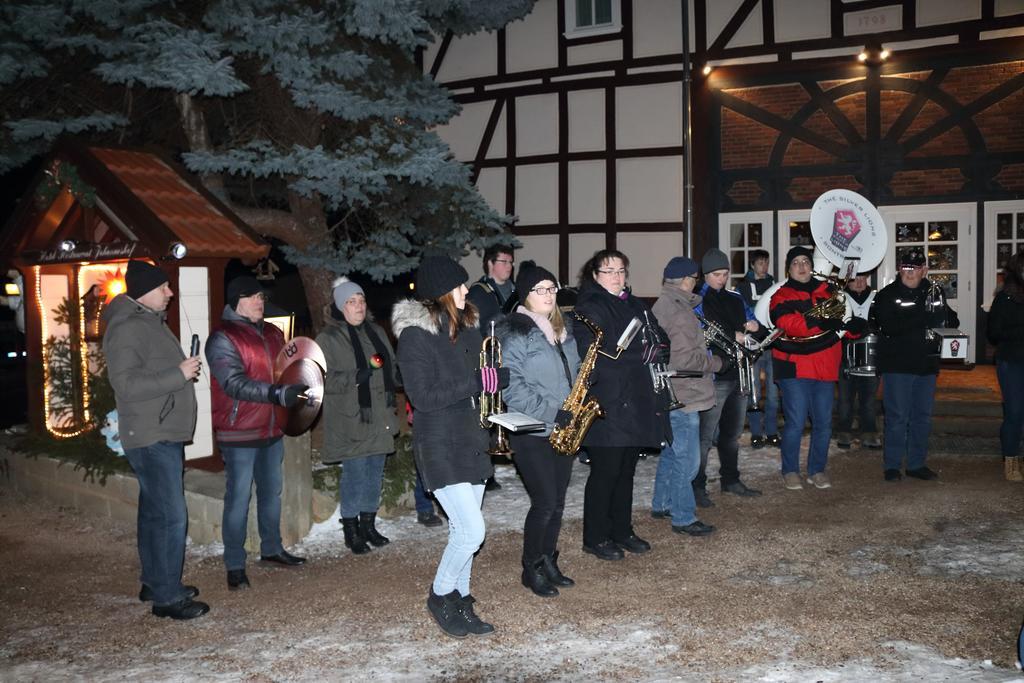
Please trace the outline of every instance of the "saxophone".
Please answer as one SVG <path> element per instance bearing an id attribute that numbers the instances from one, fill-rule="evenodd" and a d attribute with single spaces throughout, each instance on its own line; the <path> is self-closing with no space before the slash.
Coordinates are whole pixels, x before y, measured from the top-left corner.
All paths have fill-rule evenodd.
<path id="1" fill-rule="evenodd" d="M 590 345 L 582 362 L 576 379 L 569 394 L 562 405 L 562 410 L 572 413 L 571 422 L 564 428 L 555 425 L 550 435 L 549 440 L 554 450 L 563 455 L 575 455 L 580 449 L 585 436 L 595 418 L 604 414 L 598 402 L 593 397 L 587 398 L 589 387 L 589 379 L 595 366 L 599 349 L 603 339 L 603 331 L 586 318 L 578 313 L 574 313 L 575 317 L 588 327 L 594 335 L 594 340 Z"/>

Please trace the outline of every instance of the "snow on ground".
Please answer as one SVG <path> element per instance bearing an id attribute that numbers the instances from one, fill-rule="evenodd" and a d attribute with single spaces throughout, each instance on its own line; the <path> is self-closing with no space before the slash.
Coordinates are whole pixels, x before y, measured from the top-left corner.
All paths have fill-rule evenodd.
<path id="1" fill-rule="evenodd" d="M 581 633 L 566 625 L 539 633 L 530 642 L 512 647 L 495 640 L 486 647 L 468 651 L 457 642 L 439 639 L 427 654 L 421 640 L 402 645 L 407 634 L 401 628 L 392 633 L 360 633 L 358 624 L 341 622 L 336 633 L 319 633 L 285 646 L 269 646 L 263 650 L 268 673 L 272 663 L 313 651 L 336 654 L 342 663 L 346 648 L 377 648 L 380 642 L 392 643 L 369 670 L 360 669 L 360 678 L 411 681 L 452 676 L 452 658 L 459 658 L 458 676 L 472 675 L 475 666 L 494 677 L 496 662 L 508 662 L 508 668 L 497 678 L 556 680 L 604 679 L 611 666 L 634 667 L 638 661 L 646 662 L 644 681 L 680 681 L 731 680 L 777 682 L 800 681 L 870 681 L 899 683 L 924 680 L 986 682 L 1024 681 L 1019 673 L 994 666 L 991 662 L 948 658 L 931 648 L 904 641 L 884 642 L 873 652 L 831 668 L 823 668 L 788 657 L 798 636 L 779 623 L 762 624 L 743 636 L 754 644 L 767 643 L 779 652 L 776 662 L 709 672 L 696 663 L 694 672 L 681 672 L 678 667 L 658 664 L 678 648 L 651 623 L 608 624 L 602 631 Z M 917 554 L 924 574 L 977 574 L 1016 582 L 1024 562 L 1024 522 L 1012 529 L 992 525 L 948 526 L 935 542 L 916 549 L 868 546 L 854 551 L 850 575 L 866 577 L 889 569 L 882 559 L 901 554 Z M 486 494 L 484 513 L 489 533 L 521 530 L 530 501 L 513 467 L 499 465 L 495 474 L 503 489 Z M 345 556 L 349 551 L 344 547 L 337 510 L 330 520 L 317 524 L 294 550 L 313 559 Z M 417 524 L 414 512 L 396 518 L 379 520 L 378 527 L 391 540 L 411 544 L 443 545 L 447 526 L 429 529 Z M 774 586 L 810 584 L 811 566 L 784 561 L 749 574 L 729 577 L 730 582 L 756 582 Z M 752 450 L 745 446 L 740 450 L 744 480 L 753 485 L 763 485 L 778 474 L 778 450 L 769 449 Z M 641 458 L 635 479 L 634 504 L 638 511 L 649 510 L 658 457 Z M 584 487 L 589 468 L 575 464 L 564 511 L 566 519 L 581 518 Z M 308 671 L 293 680 L 341 680 L 339 668 L 328 671 Z M 220 544 L 190 548 L 190 557 L 197 558 L 220 554 Z M 194 675 L 213 680 L 231 680 L 231 675 L 211 675 L 209 671 L 192 671 L 172 680 L 190 680 Z M 149 678 L 153 670 L 142 670 L 112 677 Z M 717 472 L 717 459 L 713 450 L 707 472 Z M 13 672 L 34 679 L 30 664 L 26 670 Z M 252 649 L 252 644 L 238 643 L 239 650 Z M 693 626 L 692 634 L 699 639 L 700 626 Z"/>

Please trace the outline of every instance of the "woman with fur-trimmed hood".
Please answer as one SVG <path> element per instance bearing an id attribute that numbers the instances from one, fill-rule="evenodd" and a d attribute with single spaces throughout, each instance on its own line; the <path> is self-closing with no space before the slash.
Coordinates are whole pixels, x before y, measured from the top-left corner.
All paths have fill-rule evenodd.
<path id="1" fill-rule="evenodd" d="M 573 586 L 574 582 L 562 574 L 557 565 L 557 544 L 561 526 L 566 493 L 575 457 L 556 454 L 548 438 L 555 424 L 566 426 L 572 415 L 561 408 L 573 385 L 580 363 L 575 341 L 566 326 L 556 302 L 557 280 L 553 274 L 529 260 L 520 266 L 515 285 L 523 303 L 497 326 L 496 333 L 501 340 L 503 364 L 510 372 L 509 387 L 503 391 L 503 399 L 509 410 L 526 414 L 544 423 L 544 431 L 510 435 L 516 464 L 531 499 L 531 506 L 525 520 L 523 539 L 523 584 L 541 597 L 558 596 L 558 587 Z"/>
<path id="2" fill-rule="evenodd" d="M 473 557 L 484 541 L 485 527 L 481 510 L 485 480 L 494 472 L 488 455 L 489 433 L 480 427 L 477 398 L 481 391 L 494 392 L 508 384 L 508 368 L 479 368 L 482 338 L 477 326 L 477 310 L 466 301 L 468 273 L 457 263 L 445 255 L 424 258 L 416 275 L 416 290 L 420 300 L 404 300 L 395 305 L 392 318 L 393 331 L 398 339 L 398 359 L 405 390 L 414 409 L 413 453 L 426 490 L 432 491 L 449 518 L 449 538 L 430 591 L 426 606 L 440 627 L 449 636 L 484 635 L 495 629 L 475 615 L 469 584 Z"/>

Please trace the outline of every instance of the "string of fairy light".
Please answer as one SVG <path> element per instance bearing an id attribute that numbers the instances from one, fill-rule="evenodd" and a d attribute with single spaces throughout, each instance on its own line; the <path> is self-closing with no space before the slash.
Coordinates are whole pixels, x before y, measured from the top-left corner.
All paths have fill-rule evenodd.
<path id="1" fill-rule="evenodd" d="M 75 437 L 85 432 L 91 419 L 88 387 L 90 378 L 89 359 L 87 351 L 86 330 L 87 323 L 84 296 L 77 296 L 78 306 L 78 331 L 81 347 L 79 354 L 79 368 L 82 384 L 81 401 L 83 424 L 80 428 L 70 431 L 62 431 L 50 423 L 51 389 L 50 365 L 46 343 L 49 336 L 50 321 L 45 309 L 41 286 L 42 270 L 40 266 L 35 266 L 34 270 L 37 305 L 40 314 L 43 363 L 43 402 L 46 430 L 55 437 L 63 439 Z M 85 284 L 87 275 L 91 272 L 98 270 L 111 273 L 106 280 L 103 293 L 105 301 L 125 291 L 124 281 L 117 264 L 93 264 L 85 263 L 76 267 L 77 290 L 79 294 L 86 290 Z"/>

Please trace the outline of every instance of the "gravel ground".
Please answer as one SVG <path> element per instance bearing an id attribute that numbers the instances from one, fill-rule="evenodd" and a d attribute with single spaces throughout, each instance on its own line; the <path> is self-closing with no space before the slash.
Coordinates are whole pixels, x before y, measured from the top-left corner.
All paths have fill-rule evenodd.
<path id="1" fill-rule="evenodd" d="M 714 494 L 717 506 L 700 514 L 719 531 L 704 539 L 677 536 L 666 522 L 647 515 L 656 458 L 645 459 L 638 470 L 635 527 L 655 548 L 653 552 L 605 563 L 581 552 L 579 506 L 586 468 L 577 464 L 562 539 L 561 567 L 579 583 L 552 600 L 535 597 L 519 584 L 520 535 L 515 522 L 493 523 L 474 569 L 473 591 L 481 614 L 499 630 L 489 638 L 457 641 L 442 636 L 424 609 L 426 592 L 444 542 L 444 531 L 419 528 L 408 518 L 384 524 L 394 542 L 361 558 L 339 551 L 339 543 L 308 541 L 300 548 L 312 561 L 299 570 L 251 566 L 252 591 L 228 593 L 216 547 L 191 549 L 185 579 L 199 586 L 212 612 L 188 624 L 156 619 L 135 599 L 138 589 L 134 529 L 81 516 L 74 510 L 45 508 L 0 489 L 0 599 L 0 679 L 7 680 L 524 680 L 1018 680 L 1012 645 L 1024 611 L 1024 485 L 1004 483 L 998 459 L 966 455 L 933 457 L 929 464 L 942 474 L 939 482 L 882 482 L 878 452 L 834 451 L 830 466 L 834 488 L 784 491 L 777 474 L 777 452 L 743 448 L 744 479 L 766 491 L 760 500 Z M 488 511 L 522 503 L 523 494 L 510 467 L 500 473 L 505 488 L 485 501 Z"/>

